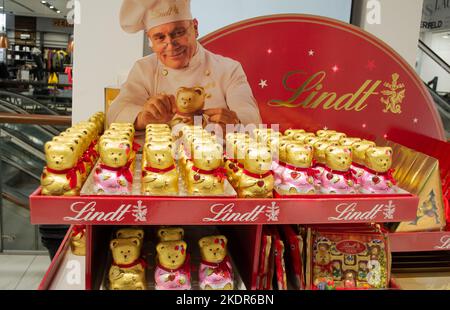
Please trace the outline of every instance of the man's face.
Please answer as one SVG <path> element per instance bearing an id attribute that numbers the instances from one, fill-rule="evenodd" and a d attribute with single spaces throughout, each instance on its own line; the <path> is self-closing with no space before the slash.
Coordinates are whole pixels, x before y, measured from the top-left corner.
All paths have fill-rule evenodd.
<path id="1" fill-rule="evenodd" d="M 164 24 L 150 29 L 147 34 L 152 43 L 152 47 L 161 62 L 166 66 L 173 69 L 180 69 L 188 66 L 196 50 L 196 39 L 198 35 L 197 28 L 197 20 L 189 21 L 185 21 L 181 21 Z"/>

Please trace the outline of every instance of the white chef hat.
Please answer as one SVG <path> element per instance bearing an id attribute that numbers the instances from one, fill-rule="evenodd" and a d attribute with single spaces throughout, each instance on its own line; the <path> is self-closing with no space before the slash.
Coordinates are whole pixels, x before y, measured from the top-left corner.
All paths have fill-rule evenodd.
<path id="1" fill-rule="evenodd" d="M 192 17 L 190 9 L 190 0 L 124 0 L 120 12 L 120 22 L 123 30 L 129 33 L 134 33 L 143 30 L 147 31 L 152 28 L 167 23 L 184 20 L 192 20 Z"/>

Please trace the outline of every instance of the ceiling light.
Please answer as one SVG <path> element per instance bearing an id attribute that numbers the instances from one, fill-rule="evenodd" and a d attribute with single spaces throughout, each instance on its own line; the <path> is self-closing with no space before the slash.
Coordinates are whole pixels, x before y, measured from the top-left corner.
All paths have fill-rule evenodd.
<path id="1" fill-rule="evenodd" d="M 446 35 L 442 36 L 442 38 L 447 39 L 449 38 L 449 35 Z"/>
<path id="2" fill-rule="evenodd" d="M 52 5 L 48 8 L 53 9 L 55 7 Z"/>
<path id="3" fill-rule="evenodd" d="M 56 13 L 58 13 L 58 14 L 62 12 L 59 10 L 57 10 Z"/>
<path id="4" fill-rule="evenodd" d="M 41 1 L 42 4 L 45 4 L 47 2 L 45 1 Z"/>

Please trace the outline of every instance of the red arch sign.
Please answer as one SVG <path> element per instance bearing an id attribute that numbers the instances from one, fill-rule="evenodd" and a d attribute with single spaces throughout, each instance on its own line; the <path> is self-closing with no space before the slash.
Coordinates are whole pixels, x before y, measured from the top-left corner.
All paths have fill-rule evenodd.
<path id="1" fill-rule="evenodd" d="M 237 23 L 221 29 L 201 39 L 201 43 L 210 51 L 230 57 L 241 62 L 258 103 L 264 123 L 271 124 L 280 124 L 281 130 L 293 127 L 313 131 L 327 127 L 369 139 L 380 137 L 389 138 L 389 133 L 396 131 L 418 133 L 441 140 L 446 140 L 441 120 L 430 95 L 420 79 L 413 70 L 395 51 L 380 40 L 357 27 L 327 18 L 315 16 L 293 14 L 295 15 L 276 15 L 256 18 Z"/>

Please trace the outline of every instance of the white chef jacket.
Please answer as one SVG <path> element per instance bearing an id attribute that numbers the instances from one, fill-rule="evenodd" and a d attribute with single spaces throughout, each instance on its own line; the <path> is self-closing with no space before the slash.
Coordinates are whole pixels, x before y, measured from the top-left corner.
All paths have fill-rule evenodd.
<path id="1" fill-rule="evenodd" d="M 202 86 L 210 96 L 205 102 L 205 109 L 218 108 L 227 108 L 236 113 L 241 123 L 245 125 L 250 124 L 261 124 L 261 119 L 257 104 L 247 80 L 246 76 L 240 63 L 229 58 L 214 54 L 197 43 L 197 51 L 186 68 L 180 69 L 173 69 L 165 67 L 158 59 L 155 53 L 137 61 L 130 72 L 127 81 L 123 84 L 119 95 L 112 103 L 107 113 L 107 123 L 119 122 L 134 123 L 145 102 L 151 97 L 163 93 L 175 96 L 179 87 L 191 87 Z"/>

